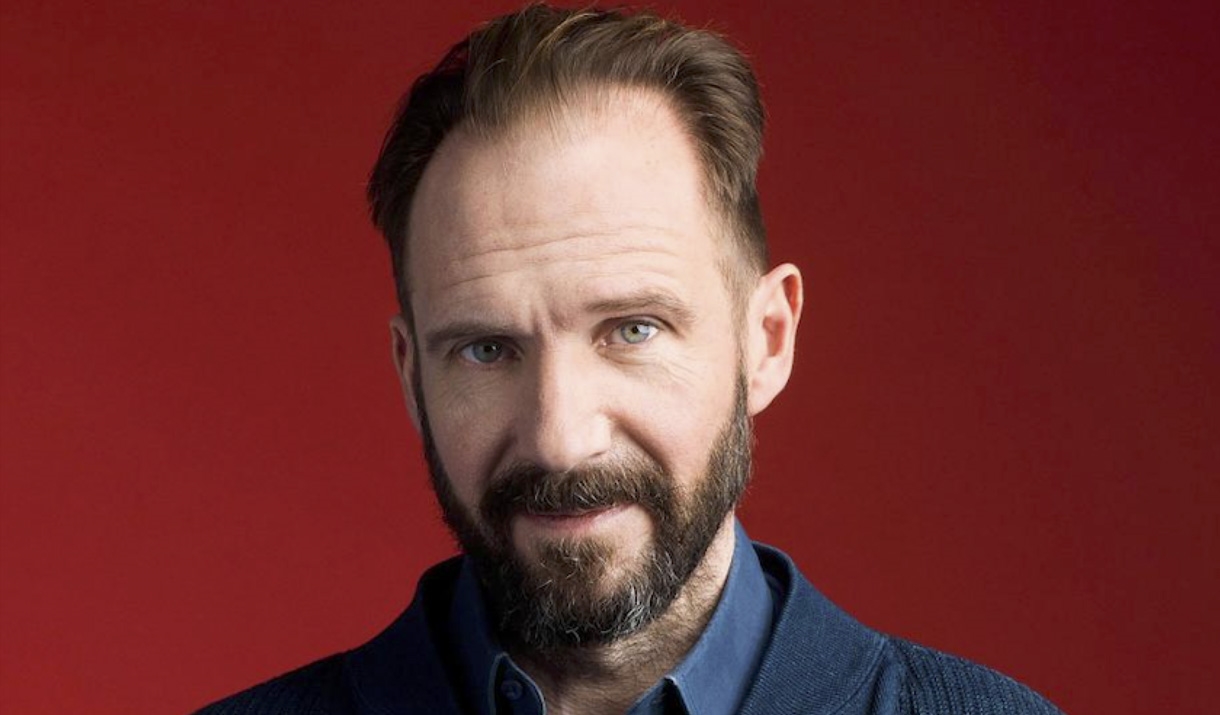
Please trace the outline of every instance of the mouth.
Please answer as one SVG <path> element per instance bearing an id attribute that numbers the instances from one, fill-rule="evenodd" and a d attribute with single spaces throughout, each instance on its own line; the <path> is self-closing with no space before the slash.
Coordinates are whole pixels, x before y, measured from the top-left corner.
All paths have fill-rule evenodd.
<path id="1" fill-rule="evenodd" d="M 615 504 L 610 506 L 568 511 L 528 512 L 521 513 L 519 517 L 531 527 L 544 531 L 569 533 L 570 534 L 593 529 L 602 522 L 613 519 L 616 515 L 627 509 L 628 505 L 624 504 Z"/>

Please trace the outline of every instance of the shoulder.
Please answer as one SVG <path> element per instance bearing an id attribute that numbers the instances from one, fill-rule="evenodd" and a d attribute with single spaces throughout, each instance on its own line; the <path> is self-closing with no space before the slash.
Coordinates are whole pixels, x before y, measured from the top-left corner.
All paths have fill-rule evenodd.
<path id="1" fill-rule="evenodd" d="M 336 654 L 279 676 L 203 708 L 195 715 L 342 715 L 356 712 L 344 674 L 344 654 Z"/>
<path id="2" fill-rule="evenodd" d="M 813 707 L 820 711 L 859 715 L 880 713 L 910 715 L 1062 715 L 1050 702 L 1020 683 L 984 666 L 873 630 L 855 620 L 818 591 L 783 552 L 756 543 L 755 547 L 765 571 L 772 580 L 777 598 L 777 617 L 768 651 L 760 668 L 759 705 L 749 712 L 806 713 Z"/>
<path id="3" fill-rule="evenodd" d="M 274 678 L 203 708 L 195 715 L 344 715 L 368 712 L 406 712 L 432 715 L 455 712 L 441 640 L 437 633 L 448 609 L 459 564 L 457 558 L 434 566 L 422 576 L 412 603 L 393 623 L 371 640 L 354 649 L 327 657 Z"/>
<path id="4" fill-rule="evenodd" d="M 987 667 L 898 638 L 888 637 L 887 648 L 894 664 L 902 670 L 899 711 L 920 715 L 1062 715 L 1056 707 L 1036 692 L 1013 679 Z"/>

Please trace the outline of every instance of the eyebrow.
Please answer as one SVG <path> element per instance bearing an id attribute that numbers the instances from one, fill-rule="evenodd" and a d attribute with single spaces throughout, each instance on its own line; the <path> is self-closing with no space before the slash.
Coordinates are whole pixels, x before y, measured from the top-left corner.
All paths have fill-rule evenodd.
<path id="1" fill-rule="evenodd" d="M 627 315 L 635 313 L 657 313 L 679 326 L 687 326 L 696 321 L 696 314 L 687 303 L 668 291 L 650 289 L 626 296 L 594 301 L 586 304 L 584 308 L 586 312 L 601 314 Z"/>

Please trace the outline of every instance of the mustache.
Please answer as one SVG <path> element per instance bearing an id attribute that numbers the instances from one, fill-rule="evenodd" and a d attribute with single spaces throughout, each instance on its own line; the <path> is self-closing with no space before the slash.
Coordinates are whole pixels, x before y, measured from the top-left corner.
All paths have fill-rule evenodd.
<path id="1" fill-rule="evenodd" d="M 671 512 L 675 500 L 673 481 L 657 463 L 643 459 L 636 459 L 586 466 L 563 472 L 552 472 L 530 464 L 514 464 L 497 476 L 481 501 L 480 510 L 487 523 L 498 529 L 506 528 L 510 519 L 519 513 L 542 514 L 576 513 L 612 507 L 621 504 L 637 504 L 661 517 Z"/>

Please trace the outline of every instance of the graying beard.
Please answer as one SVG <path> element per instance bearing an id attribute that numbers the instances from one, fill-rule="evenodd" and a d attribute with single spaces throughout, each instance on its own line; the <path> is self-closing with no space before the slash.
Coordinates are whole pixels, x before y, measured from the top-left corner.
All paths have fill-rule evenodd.
<path id="1" fill-rule="evenodd" d="M 536 590 L 525 599 L 506 599 L 499 614 L 500 631 L 535 651 L 547 652 L 597 643 L 611 642 L 639 631 L 671 603 L 676 594 L 655 590 L 658 583 L 682 586 L 672 559 L 654 549 L 647 557 L 646 567 L 628 576 L 609 593 L 596 596 L 590 603 L 587 585 L 603 579 L 611 552 L 610 547 L 595 541 L 562 541 L 544 545 L 535 564 L 510 567 L 527 571 L 530 575 L 522 581 L 533 582 Z M 502 573 L 501 577 L 513 581 L 524 575 L 517 570 L 515 574 Z"/>

